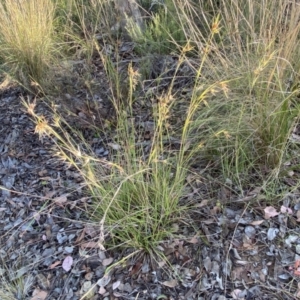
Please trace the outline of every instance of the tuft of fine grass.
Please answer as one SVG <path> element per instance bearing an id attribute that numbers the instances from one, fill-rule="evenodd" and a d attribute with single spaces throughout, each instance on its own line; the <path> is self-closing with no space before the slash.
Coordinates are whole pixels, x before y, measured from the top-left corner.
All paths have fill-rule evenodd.
<path id="1" fill-rule="evenodd" d="M 52 0 L 31 0 L 27 1 L 13 0 L 5 0 L 0 2 L 0 56 L 4 63 L 4 70 L 12 75 L 16 79 L 26 87 L 30 89 L 32 82 L 39 84 L 43 84 L 47 76 L 49 69 L 54 57 L 54 25 L 53 27 L 55 6 Z"/>
<path id="2" fill-rule="evenodd" d="M 288 87 L 287 82 L 296 77 L 299 70 L 299 25 L 300 7 L 298 3 L 281 0 L 277 2 L 267 1 L 246 1 L 232 0 L 229 6 L 228 1 L 220 1 L 216 3 L 209 1 L 197 4 L 192 1 L 186 1 L 184 5 L 177 6 L 186 20 L 185 33 L 189 35 L 200 59 L 209 51 L 208 57 L 202 70 L 209 70 L 209 75 L 216 81 L 228 81 L 228 87 L 227 97 L 218 96 L 208 102 L 207 114 L 210 118 L 209 125 L 211 132 L 215 135 L 214 139 L 203 138 L 205 145 L 202 149 L 205 155 L 216 162 L 216 166 L 223 169 L 224 175 L 236 178 L 245 177 L 249 178 L 254 173 L 260 176 L 261 170 L 267 170 L 267 174 L 273 174 L 277 176 L 285 160 L 288 156 L 290 136 L 299 115 L 299 106 L 294 105 L 296 92 Z M 212 21 L 217 14 L 219 18 L 219 25 L 216 34 L 211 38 L 210 31 L 216 28 Z M 227 138 L 220 138 L 219 132 L 227 132 Z M 209 111 L 216 111 L 214 119 Z M 202 80 L 202 85 L 206 83 Z M 201 79 L 198 84 L 201 85 Z"/>
<path id="3" fill-rule="evenodd" d="M 100 165 L 87 165 L 91 180 L 90 185 L 93 194 L 95 207 L 94 218 L 103 221 L 109 229 L 112 245 L 138 249 L 152 254 L 157 251 L 156 247 L 167 237 L 171 238 L 174 230 L 174 224 L 180 222 L 181 216 L 187 208 L 179 204 L 184 191 L 186 172 L 186 167 L 178 155 L 172 157 L 165 150 L 163 141 L 167 116 L 173 100 L 171 96 L 165 96 L 157 106 L 153 141 L 148 146 L 148 151 L 145 150 L 145 145 L 137 141 L 138 133 L 133 112 L 133 103 L 132 99 L 134 84 L 137 74 L 129 67 L 130 86 L 129 91 L 129 99 L 125 106 L 119 106 L 116 142 L 113 146 L 116 150 L 112 159 L 114 163 L 111 167 L 108 176 Z M 177 164 L 173 162 L 174 158 Z"/>
<path id="4" fill-rule="evenodd" d="M 36 120 L 37 126 L 35 132 L 53 137 L 58 149 L 59 156 L 80 170 L 92 194 L 93 202 L 93 211 L 88 212 L 92 218 L 104 226 L 108 236 L 105 242 L 109 246 L 130 248 L 152 254 L 159 252 L 157 246 L 166 239 L 172 239 L 176 232 L 178 224 L 182 222 L 188 209 L 187 204 L 182 201 L 186 191 L 186 178 L 192 155 L 198 150 L 199 144 L 190 142 L 193 131 L 193 122 L 198 111 L 205 101 L 206 94 L 210 93 L 216 86 L 222 87 L 222 83 L 210 85 L 204 90 L 196 91 L 186 109 L 183 127 L 178 129 L 180 142 L 179 150 L 169 148 L 172 139 L 169 122 L 172 117 L 172 110 L 177 100 L 173 92 L 173 82 L 167 92 L 159 97 L 153 107 L 153 125 L 151 131 L 152 138 L 150 142 L 145 144 L 142 140 L 142 134 L 138 120 L 135 115 L 136 89 L 139 83 L 140 73 L 129 64 L 128 73 L 128 90 L 127 99 L 113 98 L 117 119 L 115 137 L 109 145 L 113 150 L 109 161 L 97 159 L 88 153 L 80 151 L 65 131 L 61 134 L 48 122 L 35 114 L 27 103 L 27 108 Z M 100 54 L 110 78 L 118 78 L 118 71 L 109 60 L 109 57 Z M 188 43 L 181 51 L 177 69 L 185 61 L 186 53 L 192 49 Z M 118 80 L 112 83 L 112 89 L 118 90 L 113 95 L 120 95 L 119 85 L 113 86 Z M 202 72 L 199 68 L 197 80 Z M 55 126 L 60 126 L 58 118 Z"/>
<path id="5" fill-rule="evenodd" d="M 136 43 L 135 50 L 139 55 L 146 55 L 147 53 L 156 54 L 167 54 L 178 51 L 178 46 L 182 46 L 186 43 L 187 39 L 184 33 L 184 24 L 182 23 L 184 20 L 179 18 L 178 12 L 176 10 L 176 2 L 169 0 L 161 3 L 159 2 L 155 5 L 152 3 L 148 9 L 149 19 L 146 23 L 146 27 L 143 31 L 135 24 L 128 23 L 127 29 L 132 40 Z"/>

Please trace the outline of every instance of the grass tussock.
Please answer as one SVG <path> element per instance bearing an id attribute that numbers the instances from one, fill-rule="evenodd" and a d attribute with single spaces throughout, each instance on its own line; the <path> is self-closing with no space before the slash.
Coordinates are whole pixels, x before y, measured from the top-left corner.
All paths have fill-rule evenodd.
<path id="1" fill-rule="evenodd" d="M 144 55 L 147 53 L 166 54 L 178 51 L 179 46 L 183 46 L 186 42 L 186 38 L 183 29 L 183 24 L 181 24 L 184 20 L 180 18 L 176 10 L 174 2 L 169 0 L 164 2 L 150 5 L 149 19 L 146 28 L 143 30 L 137 26 L 135 26 L 129 22 L 127 29 L 131 38 L 137 44 L 135 49 L 139 54 Z"/>
<path id="2" fill-rule="evenodd" d="M 46 79 L 49 67 L 53 61 L 54 55 L 54 28 L 53 24 L 54 20 L 55 6 L 52 0 L 46 0 L 36 1 L 38 0 L 22 1 L 5 0 L 0 2 L 0 55 L 4 62 L 4 70 L 6 70 L 28 88 L 34 82 L 40 84 Z"/>

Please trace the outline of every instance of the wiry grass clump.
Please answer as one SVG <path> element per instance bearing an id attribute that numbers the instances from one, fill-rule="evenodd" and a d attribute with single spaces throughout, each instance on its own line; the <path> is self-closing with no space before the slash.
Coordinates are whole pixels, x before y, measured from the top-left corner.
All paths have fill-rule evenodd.
<path id="1" fill-rule="evenodd" d="M 73 0 L 68 1 L 62 0 L 56 0 L 56 17 L 55 22 L 62 45 L 62 49 L 67 57 L 71 58 L 75 56 L 78 58 L 86 58 L 88 63 L 89 62 L 94 51 L 95 36 L 98 34 L 109 35 L 109 26 L 112 26 L 113 12 L 111 5 L 111 1 Z M 107 32 L 102 32 L 103 27 Z"/>
<path id="2" fill-rule="evenodd" d="M 139 74 L 130 66 L 128 72 L 130 85 L 128 98 L 126 104 L 118 105 L 117 110 L 118 123 L 116 129 L 117 133 L 115 143 L 111 145 L 115 150 L 113 157 L 114 165 L 111 165 L 106 177 L 102 165 L 87 165 L 89 177 L 94 198 L 95 208 L 94 216 L 106 224 L 110 230 L 113 244 L 143 250 L 149 253 L 156 252 L 156 246 L 166 238 L 171 237 L 176 224 L 181 221 L 182 213 L 187 209 L 184 205 L 180 206 L 179 202 L 184 192 L 186 169 L 183 151 L 172 155 L 165 150 L 165 137 L 169 138 L 167 126 L 170 108 L 174 100 L 170 94 L 163 96 L 154 108 L 155 118 L 152 129 L 153 139 L 146 152 L 144 143 L 139 140 L 138 124 L 134 118 L 133 105 L 133 93 Z"/>
<path id="3" fill-rule="evenodd" d="M 206 56 L 208 50 L 210 54 L 204 65 L 203 78 L 207 73 L 216 81 L 228 81 L 226 98 L 219 96 L 208 103 L 210 111 L 216 111 L 214 122 L 210 113 L 210 129 L 216 133 L 226 129 L 228 135 L 226 139 L 221 138 L 217 135 L 210 142 L 206 139 L 204 150 L 214 155 L 214 159 L 220 160 L 225 176 L 239 178 L 242 174 L 248 177 L 255 173 L 261 175 L 262 168 L 266 170 L 268 174 L 278 175 L 284 161 L 287 157 L 289 145 L 289 137 L 299 114 L 299 107 L 295 103 L 295 97 L 297 90 L 289 88 L 291 83 L 299 71 L 299 25 L 300 8 L 298 4 L 282 0 L 278 2 L 266 1 L 237 1 L 219 1 L 217 5 L 211 1 L 204 1 L 201 9 L 195 10 L 196 4 L 188 1 L 181 8 L 180 3 L 178 7 L 186 21 L 186 33 L 197 50 L 200 60 Z M 210 24 L 217 13 L 219 17 L 219 26 Z M 201 78 L 198 84 L 202 86 L 206 82 Z M 210 35 L 210 31 L 217 31 L 214 35 Z"/>
<path id="4" fill-rule="evenodd" d="M 26 88 L 30 88 L 33 83 L 42 84 L 46 79 L 49 71 L 49 67 L 53 61 L 54 55 L 54 29 L 53 25 L 55 9 L 54 1 L 48 0 L 33 0 L 25 1 L 5 0 L 0 2 L 0 56 L 4 62 L 2 68 L 23 84 Z"/>
<path id="5" fill-rule="evenodd" d="M 141 55 L 152 54 L 168 54 L 172 52 L 176 52 L 178 48 L 186 43 L 188 37 L 185 36 L 184 31 L 184 19 L 180 19 L 175 7 L 176 3 L 170 0 L 150 5 L 151 10 L 149 13 L 147 24 L 145 30 L 141 30 L 138 26 L 134 26 L 130 23 L 127 25 L 130 37 L 136 42 L 136 46 L 135 50 Z"/>
<path id="6" fill-rule="evenodd" d="M 129 84 L 128 98 L 122 102 L 117 99 L 113 99 L 117 116 L 116 134 L 114 141 L 109 144 L 113 150 L 110 161 L 96 159 L 87 153 L 83 153 L 77 148 L 76 144 L 66 132 L 60 133 L 43 118 L 34 113 L 34 105 L 26 104 L 28 111 L 35 119 L 37 124 L 36 133 L 53 137 L 58 149 L 57 155 L 79 169 L 92 193 L 93 201 L 93 210 L 89 212 L 90 216 L 101 224 L 109 234 L 109 238 L 105 241 L 112 246 L 131 248 L 153 254 L 159 252 L 156 247 L 167 238 L 172 238 L 187 211 L 187 205 L 181 201 L 185 193 L 185 180 L 193 151 L 198 151 L 198 144 L 191 145 L 189 140 L 192 132 L 192 122 L 198 109 L 204 100 L 204 94 L 210 92 L 211 87 L 207 88 L 203 94 L 193 98 L 186 112 L 186 117 L 183 127 L 180 131 L 180 150 L 167 150 L 165 146 L 171 143 L 171 137 L 169 131 L 169 122 L 171 109 L 175 104 L 176 99 L 172 96 L 172 85 L 153 107 L 153 123 L 151 131 L 153 138 L 151 142 L 146 145 L 139 139 L 141 133 L 138 129 L 140 125 L 134 117 L 134 91 L 139 81 L 139 73 L 130 66 L 128 70 Z M 189 44 L 182 51 L 180 63 L 184 61 L 186 52 L 190 51 Z M 60 126 L 62 120 L 57 115 L 55 126 Z M 103 61 L 107 68 L 112 68 L 112 64 L 107 61 Z M 116 72 L 115 77 L 118 71 L 109 69 L 109 73 Z M 109 59 L 102 56 L 102 60 Z"/>

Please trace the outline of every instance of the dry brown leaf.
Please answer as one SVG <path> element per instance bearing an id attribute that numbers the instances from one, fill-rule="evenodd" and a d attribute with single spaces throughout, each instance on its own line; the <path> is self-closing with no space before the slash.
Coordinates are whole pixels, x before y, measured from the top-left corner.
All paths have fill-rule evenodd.
<path id="1" fill-rule="evenodd" d="M 232 291 L 231 295 L 233 298 L 234 299 L 238 299 L 242 300 L 239 296 L 239 294 L 243 291 L 239 289 L 236 289 Z"/>
<path id="2" fill-rule="evenodd" d="M 114 259 L 112 257 L 108 257 L 110 258 L 107 258 L 102 261 L 102 265 L 105 266 L 106 266 L 110 265 L 113 261 Z"/>
<path id="3" fill-rule="evenodd" d="M 176 280 L 168 280 L 170 281 L 166 281 L 162 282 L 163 285 L 168 287 L 172 288 L 178 285 L 178 281 Z"/>
<path id="4" fill-rule="evenodd" d="M 90 197 L 83 197 L 77 200 L 84 203 L 85 203 L 90 199 L 92 198 Z"/>
<path id="5" fill-rule="evenodd" d="M 197 244 L 199 241 L 197 237 L 198 236 L 195 236 L 191 238 L 192 239 L 187 240 L 187 242 L 193 244 Z"/>
<path id="6" fill-rule="evenodd" d="M 216 220 L 211 218 L 211 219 L 204 220 L 202 221 L 203 223 L 208 225 L 211 224 L 216 223 Z"/>
<path id="7" fill-rule="evenodd" d="M 54 190 L 50 191 L 49 192 L 45 194 L 44 198 L 49 199 L 50 199 L 58 192 Z"/>
<path id="8" fill-rule="evenodd" d="M 78 236 L 75 242 L 75 244 L 78 244 L 79 243 L 84 239 L 85 233 L 86 228 L 82 228 L 84 229 L 82 230 L 80 236 Z"/>
<path id="9" fill-rule="evenodd" d="M 140 270 L 142 266 L 142 263 L 140 262 L 136 262 L 136 263 L 132 268 L 130 271 L 130 276 L 137 274 Z"/>
<path id="10" fill-rule="evenodd" d="M 293 267 L 295 277 L 296 276 L 300 276 L 300 260 L 296 260 Z"/>
<path id="11" fill-rule="evenodd" d="M 296 214 L 297 218 L 297 222 L 300 222 L 300 210 L 298 210 Z"/>
<path id="12" fill-rule="evenodd" d="M 52 236 L 52 232 L 51 227 L 49 224 L 45 224 L 45 226 L 46 232 L 45 230 L 46 235 L 46 239 L 49 239 L 50 240 Z"/>
<path id="13" fill-rule="evenodd" d="M 106 293 L 106 289 L 105 288 L 101 286 L 99 289 L 98 293 L 101 295 L 104 295 Z"/>
<path id="14" fill-rule="evenodd" d="M 194 206 L 195 208 L 199 208 L 207 206 L 209 202 L 209 200 L 202 200 L 202 201 Z"/>
<path id="15" fill-rule="evenodd" d="M 195 176 L 191 174 L 189 174 L 186 179 L 186 180 L 190 185 L 194 180 L 194 178 Z"/>
<path id="16" fill-rule="evenodd" d="M 282 205 L 280 211 L 282 212 L 280 213 L 288 214 L 292 215 L 293 213 L 292 209 L 291 209 L 288 207 Z"/>
<path id="17" fill-rule="evenodd" d="M 38 174 L 40 177 L 45 176 L 47 174 L 47 170 L 45 169 L 40 171 L 39 170 Z"/>
<path id="18" fill-rule="evenodd" d="M 51 181 L 53 178 L 49 176 L 45 176 L 47 177 L 41 177 L 40 180 L 47 181 Z"/>
<path id="19" fill-rule="evenodd" d="M 264 221 L 265 220 L 257 220 L 252 222 L 249 224 L 255 226 L 262 224 Z"/>
<path id="20" fill-rule="evenodd" d="M 166 263 L 167 262 L 163 260 L 163 261 L 158 262 L 159 269 L 160 268 L 162 268 Z"/>
<path id="21" fill-rule="evenodd" d="M 92 238 L 94 238 L 98 233 L 94 226 L 90 226 L 88 225 L 86 226 L 85 227 L 85 233 L 91 237 Z"/>
<path id="22" fill-rule="evenodd" d="M 70 210 L 74 209 L 77 205 L 77 201 L 72 201 L 70 204 L 69 208 Z"/>
<path id="23" fill-rule="evenodd" d="M 275 208 L 271 206 L 269 206 L 264 209 L 265 215 L 264 214 L 265 219 L 270 219 L 272 217 L 279 215 L 279 214 Z"/>
<path id="24" fill-rule="evenodd" d="M 53 269 L 57 266 L 61 264 L 61 261 L 57 261 L 55 262 L 49 266 L 49 269 Z"/>
<path id="25" fill-rule="evenodd" d="M 107 145 L 113 149 L 113 150 L 117 150 L 117 151 L 121 149 L 121 146 L 119 144 L 113 143 L 108 143 Z"/>
<path id="26" fill-rule="evenodd" d="M 216 215 L 221 212 L 221 208 L 219 206 L 215 206 L 210 210 L 212 215 Z"/>
<path id="27" fill-rule="evenodd" d="M 31 300 L 45 300 L 48 294 L 46 291 L 41 290 L 37 288 L 33 291 L 33 292 Z"/>
<path id="28" fill-rule="evenodd" d="M 69 194 L 64 194 L 60 196 L 53 199 L 53 200 L 56 204 L 60 206 L 64 206 L 64 205 L 67 201 L 67 195 Z"/>
<path id="29" fill-rule="evenodd" d="M 39 221 L 41 216 L 39 212 L 34 212 L 33 217 L 38 223 Z"/>
<path id="30" fill-rule="evenodd" d="M 257 195 L 261 192 L 262 188 L 263 187 L 255 187 L 253 190 L 248 193 L 248 195 Z"/>
<path id="31" fill-rule="evenodd" d="M 95 272 L 89 272 L 85 274 L 84 278 L 89 281 L 92 280 L 94 273 Z"/>
<path id="32" fill-rule="evenodd" d="M 82 249 L 83 248 L 98 248 L 100 247 L 98 242 L 89 241 L 91 242 L 87 242 L 80 245 Z"/>

